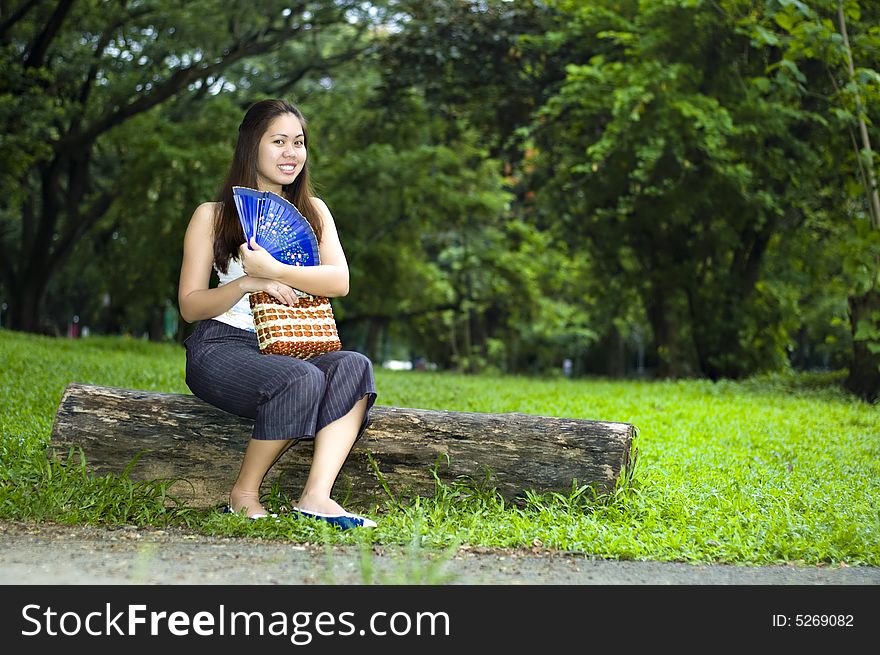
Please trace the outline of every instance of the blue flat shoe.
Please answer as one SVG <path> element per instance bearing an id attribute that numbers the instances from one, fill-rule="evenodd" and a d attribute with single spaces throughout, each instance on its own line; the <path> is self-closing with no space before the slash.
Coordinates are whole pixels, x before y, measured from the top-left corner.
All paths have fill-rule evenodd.
<path id="1" fill-rule="evenodd" d="M 277 514 L 256 513 L 247 517 L 250 520 L 256 520 L 266 518 L 277 518 Z M 226 505 L 221 513 L 228 514 L 237 514 L 230 505 Z"/>
<path id="2" fill-rule="evenodd" d="M 376 522 L 365 517 L 349 513 L 335 514 L 327 514 L 302 510 L 293 506 L 292 511 L 305 517 L 322 520 L 342 530 L 346 530 L 356 528 L 370 528 L 377 527 Z"/>

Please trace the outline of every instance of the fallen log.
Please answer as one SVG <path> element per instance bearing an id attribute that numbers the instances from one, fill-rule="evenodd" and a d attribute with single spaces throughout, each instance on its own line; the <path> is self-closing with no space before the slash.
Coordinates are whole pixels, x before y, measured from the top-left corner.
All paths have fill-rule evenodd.
<path id="1" fill-rule="evenodd" d="M 631 424 L 539 416 L 517 413 L 492 414 L 403 408 L 375 405 L 367 431 L 355 445 L 336 482 L 334 497 L 349 504 L 365 506 L 388 498 L 389 491 L 395 498 L 434 495 L 434 472 L 446 484 L 464 478 L 477 482 L 486 479 L 509 501 L 525 495 L 526 490 L 570 492 L 573 483 L 592 486 L 598 493 L 608 493 L 631 462 L 634 428 Z M 119 474 L 137 458 L 129 473 L 133 480 L 176 479 L 169 492 L 192 507 L 210 507 L 226 502 L 253 426 L 253 421 L 228 414 L 191 395 L 142 391 L 72 383 L 66 388 L 55 417 L 50 445 L 56 456 L 67 457 L 71 450 L 82 451 L 88 470 L 97 475 Z M 302 441 L 290 449 L 270 471 L 263 483 L 264 494 L 278 480 L 289 497 L 296 498 L 306 479 L 312 456 L 312 441 Z"/>

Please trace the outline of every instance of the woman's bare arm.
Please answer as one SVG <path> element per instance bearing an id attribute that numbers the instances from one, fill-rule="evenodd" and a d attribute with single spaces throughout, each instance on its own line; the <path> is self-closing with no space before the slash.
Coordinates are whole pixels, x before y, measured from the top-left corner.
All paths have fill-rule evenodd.
<path id="1" fill-rule="evenodd" d="M 233 306 L 247 293 L 258 291 L 266 291 L 285 304 L 295 304 L 297 300 L 295 292 L 290 286 L 275 280 L 244 276 L 222 286 L 210 289 L 210 280 L 213 263 L 213 239 L 214 203 L 203 203 L 194 211 L 184 238 L 184 251 L 179 282 L 178 301 L 182 318 L 189 323 L 218 316 Z"/>

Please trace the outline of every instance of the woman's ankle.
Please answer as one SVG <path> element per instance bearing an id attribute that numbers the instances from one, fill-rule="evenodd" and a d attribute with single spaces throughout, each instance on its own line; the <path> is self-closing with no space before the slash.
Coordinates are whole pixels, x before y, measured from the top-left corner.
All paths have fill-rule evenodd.
<path id="1" fill-rule="evenodd" d="M 258 491 L 241 490 L 234 486 L 230 493 L 230 506 L 235 513 L 239 513 L 245 510 L 248 517 L 261 514 L 266 514 L 266 511 L 260 502 Z"/>

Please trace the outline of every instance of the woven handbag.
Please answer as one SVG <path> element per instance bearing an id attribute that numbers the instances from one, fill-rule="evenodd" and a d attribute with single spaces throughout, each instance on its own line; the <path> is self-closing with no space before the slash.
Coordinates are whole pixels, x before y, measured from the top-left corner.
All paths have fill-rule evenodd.
<path id="1" fill-rule="evenodd" d="M 341 349 L 341 344 L 329 298 L 318 296 L 301 296 L 297 305 L 293 306 L 281 304 L 266 292 L 250 293 L 250 301 L 260 350 L 261 354 L 276 354 L 293 356 L 302 359 L 308 359 L 312 357 Z"/>

